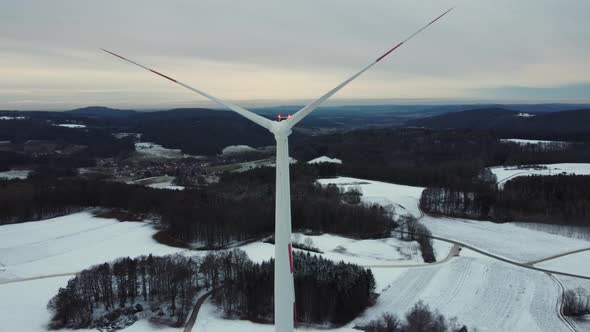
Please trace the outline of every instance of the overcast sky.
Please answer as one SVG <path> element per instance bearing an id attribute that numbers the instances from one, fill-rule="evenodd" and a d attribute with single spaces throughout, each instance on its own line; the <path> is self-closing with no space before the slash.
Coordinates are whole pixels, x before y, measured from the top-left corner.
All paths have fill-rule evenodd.
<path id="1" fill-rule="evenodd" d="M 521 102 L 590 102 L 590 96 L 590 1 L 586 0 L 306 0 L 291 1 L 261 0 L 113 1 L 54 0 L 50 1 L 0 0 L 0 109 L 63 109 L 92 105 L 128 108 L 157 108 L 210 105 L 197 95 L 100 51 L 100 46 L 112 50 L 219 97 L 239 102 L 243 105 L 300 103 L 317 97 L 338 84 L 446 9 L 456 5 L 455 10 L 338 93 L 335 98 L 351 103 L 406 101 L 427 102 L 431 100 Z"/>

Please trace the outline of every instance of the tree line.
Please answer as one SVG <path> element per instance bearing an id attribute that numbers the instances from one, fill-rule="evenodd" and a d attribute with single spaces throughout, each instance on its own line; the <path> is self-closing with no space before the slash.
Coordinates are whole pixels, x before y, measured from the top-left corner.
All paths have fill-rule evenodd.
<path id="1" fill-rule="evenodd" d="M 0 181 L 0 224 L 12 223 L 44 219 L 75 212 L 88 207 L 103 207 L 121 209 L 137 214 L 159 216 L 168 234 L 177 240 L 200 243 L 203 247 L 220 248 L 232 242 L 266 236 L 274 231 L 274 184 L 263 179 L 274 172 L 273 168 L 243 175 L 254 184 L 245 184 L 237 177 L 227 177 L 216 186 L 180 191 L 161 190 L 135 185 L 77 178 L 38 178 L 34 176 L 26 180 Z M 293 227 L 297 229 L 332 233 L 360 238 L 378 237 L 385 236 L 394 225 L 392 220 L 385 210 L 378 206 L 368 206 L 361 204 L 350 204 L 343 202 L 341 190 L 334 186 L 322 187 L 314 183 L 311 177 L 299 177 L 293 184 L 292 196 L 293 212 Z M 262 175 L 257 179 L 256 172 Z"/>
<path id="2" fill-rule="evenodd" d="M 423 191 L 420 201 L 421 208 L 428 213 L 439 215 L 506 222 L 514 221 L 557 224 L 584 226 L 590 226 L 590 192 L 587 188 L 590 184 L 590 176 L 578 175 L 556 175 L 552 176 L 527 176 L 517 177 L 506 182 L 501 190 L 487 186 L 473 186 L 467 189 L 462 189 L 446 187 L 428 188 Z"/>

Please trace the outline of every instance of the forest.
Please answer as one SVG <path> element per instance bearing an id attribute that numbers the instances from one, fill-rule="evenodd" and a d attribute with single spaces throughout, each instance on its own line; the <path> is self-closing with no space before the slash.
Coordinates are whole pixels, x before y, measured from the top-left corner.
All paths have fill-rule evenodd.
<path id="1" fill-rule="evenodd" d="M 503 189 L 499 189 L 489 186 L 473 186 L 465 190 L 456 188 L 444 187 L 427 188 L 422 194 L 419 207 L 429 214 L 504 222 L 514 221 L 583 226 L 590 226 L 590 176 L 576 175 L 554 175 L 552 176 L 525 176 L 512 179 L 505 183 Z"/>
<path id="2" fill-rule="evenodd" d="M 78 178 L 32 177 L 26 180 L 0 181 L 0 224 L 12 223 L 44 219 L 75 212 L 87 207 L 98 207 L 122 209 L 130 213 L 157 217 L 169 235 L 178 240 L 190 243 L 198 243 L 204 248 L 221 248 L 232 242 L 265 237 L 274 231 L 274 185 L 265 178 L 273 176 L 275 170 L 268 168 L 253 171 L 240 177 L 229 175 L 221 180 L 219 184 L 204 188 L 179 191 L 160 190 L 136 185 Z M 308 171 L 295 169 L 292 186 L 293 229 L 323 233 L 327 232 L 357 238 L 376 238 L 386 236 L 395 225 L 389 213 L 379 206 L 369 206 L 361 203 L 350 204 L 343 201 L 344 193 L 335 186 L 322 187 L 312 182 L 312 178 L 303 174 Z"/>
<path id="3" fill-rule="evenodd" d="M 296 251 L 293 255 L 297 321 L 303 323 L 330 323 L 338 326 L 348 322 L 360 314 L 364 309 L 373 304 L 375 297 L 375 281 L 371 271 L 357 265 L 341 262 L 337 263 L 309 253 L 301 253 Z M 272 322 L 273 308 L 274 260 L 266 261 L 260 264 L 253 264 L 244 257 L 240 257 L 240 252 L 230 252 L 220 255 L 209 255 L 203 261 L 203 266 L 207 266 L 207 272 L 212 274 L 210 279 L 216 281 L 211 286 L 220 289 L 213 294 L 214 301 L 223 309 L 226 315 L 259 322 Z M 237 259 L 237 263 L 215 263 L 215 259 L 228 260 Z"/>
<path id="4" fill-rule="evenodd" d="M 293 146 L 292 154 L 295 159 L 308 160 L 324 155 L 342 160 L 344 164 L 327 166 L 322 175 L 341 175 L 414 186 L 435 187 L 463 187 L 471 185 L 472 179 L 476 178 L 486 166 L 556 163 L 590 163 L 590 142 L 580 142 L 567 145 L 559 149 L 548 149 L 544 146 L 531 144 L 523 145 L 501 142 L 497 134 L 492 131 L 460 130 L 453 129 L 391 128 L 385 129 L 357 130 L 328 135 L 315 136 Z"/>
<path id="5" fill-rule="evenodd" d="M 135 258 L 122 258 L 110 263 L 105 263 L 80 272 L 48 302 L 48 307 L 53 313 L 50 325 L 52 329 L 68 328 L 72 329 L 89 328 L 117 329 L 131 324 L 140 317 L 168 321 L 170 325 L 181 326 L 192 308 L 193 302 L 199 291 L 213 289 L 213 300 L 228 317 L 273 323 L 273 276 L 274 264 L 272 260 L 257 264 L 251 262 L 243 251 L 236 250 L 213 252 L 200 259 L 178 255 L 158 257 L 152 255 Z M 370 270 L 352 264 L 338 263 L 308 254 L 294 253 L 294 274 L 297 305 L 297 320 L 302 323 L 341 325 L 352 320 L 375 301 L 375 280 Z"/>

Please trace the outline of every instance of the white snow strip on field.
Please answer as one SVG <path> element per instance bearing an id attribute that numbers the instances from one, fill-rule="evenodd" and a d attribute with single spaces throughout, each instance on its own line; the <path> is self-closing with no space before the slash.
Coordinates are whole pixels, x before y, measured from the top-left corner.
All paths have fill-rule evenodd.
<path id="1" fill-rule="evenodd" d="M 535 266 L 551 270 L 586 276 L 590 277 L 590 251 L 585 251 L 578 253 L 569 255 L 546 261 L 538 263 Z M 590 247 L 590 243 L 588 243 L 588 247 Z M 587 290 L 590 292 L 590 289 Z"/>
<path id="2" fill-rule="evenodd" d="M 112 219 L 96 218 L 89 212 L 82 212 L 66 216 L 40 221 L 0 226 L 0 261 L 4 266 L 5 271 L 0 273 L 0 280 L 7 280 L 19 278 L 61 273 L 78 272 L 93 265 L 128 256 L 132 257 L 151 254 L 162 255 L 171 254 L 182 250 L 157 243 L 152 237 L 156 231 L 151 224 L 144 222 L 122 222 Z"/>
<path id="3" fill-rule="evenodd" d="M 317 158 L 316 158 L 309 161 L 306 163 L 310 164 L 329 163 L 342 164 L 342 160 L 335 158 L 330 158 L 326 156 L 322 156 Z"/>
<path id="4" fill-rule="evenodd" d="M 501 189 L 505 183 L 509 180 L 519 176 L 542 175 L 554 175 L 565 174 L 586 175 L 590 175 L 590 163 L 561 163 L 559 164 L 545 164 L 539 166 L 546 166 L 548 169 L 523 168 L 519 168 L 514 166 L 509 166 L 491 167 L 490 170 L 496 175 L 498 186 Z"/>
<path id="5" fill-rule="evenodd" d="M 68 128 L 78 129 L 82 128 L 86 128 L 86 125 L 78 124 L 70 124 L 67 123 L 63 124 L 56 124 L 56 126 Z"/>
<path id="6" fill-rule="evenodd" d="M 10 170 L 8 171 L 0 172 L 0 179 L 26 179 L 30 173 L 32 171 L 28 170 Z"/>
<path id="7" fill-rule="evenodd" d="M 319 179 L 318 182 L 322 185 L 334 184 L 346 190 L 353 188 L 359 188 L 362 194 L 361 200 L 366 203 L 377 204 L 384 206 L 390 205 L 396 208 L 396 214 L 400 215 L 408 213 L 413 215 L 418 218 L 421 214 L 418 208 L 419 199 L 424 188 L 401 185 L 376 181 L 345 177 Z"/>
<path id="8" fill-rule="evenodd" d="M 557 145 L 566 145 L 570 143 L 563 141 L 559 141 L 539 140 L 517 139 L 500 139 L 501 142 L 511 142 L 516 143 L 520 145 L 525 145 L 529 144 L 542 145 L 556 144 Z"/>
<path id="9" fill-rule="evenodd" d="M 22 120 L 26 119 L 26 117 L 20 116 L 13 117 L 11 116 L 0 116 L 0 120 Z"/>

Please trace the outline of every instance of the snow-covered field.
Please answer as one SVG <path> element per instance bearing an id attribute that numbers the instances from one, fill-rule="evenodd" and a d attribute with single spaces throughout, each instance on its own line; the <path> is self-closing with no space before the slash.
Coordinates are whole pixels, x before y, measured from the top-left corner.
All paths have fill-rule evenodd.
<path id="1" fill-rule="evenodd" d="M 510 224 L 498 224 L 492 222 L 450 218 L 435 218 L 426 216 L 420 221 L 430 229 L 433 235 L 459 241 L 500 256 L 523 263 L 541 259 L 566 252 L 590 247 L 590 241 L 561 236 L 525 228 Z"/>
<path id="2" fill-rule="evenodd" d="M 430 229 L 433 235 L 459 241 L 490 252 L 494 254 L 521 262 L 527 262 L 574 250 L 590 247 L 590 242 L 582 239 L 575 239 L 563 236 L 517 226 L 513 224 L 500 224 L 489 222 L 450 218 L 435 218 L 426 216 L 420 221 Z M 346 189 L 353 187 L 359 187 L 363 194 L 362 200 L 369 203 L 377 203 L 383 205 L 395 205 L 397 214 L 402 214 L 408 212 L 416 216 L 421 216 L 418 206 L 422 188 L 351 178 L 340 177 L 332 179 L 320 179 L 319 181 L 322 185 L 335 184 Z M 560 164 L 564 165 L 585 165 L 590 173 L 590 164 Z"/>
<path id="3" fill-rule="evenodd" d="M 60 287 L 65 287 L 70 277 L 59 277 L 55 278 L 29 281 L 20 283 L 0 284 L 0 330 L 8 332 L 16 331 L 21 332 L 42 332 L 47 331 L 46 326 L 50 319 L 50 313 L 46 307 L 48 302 L 57 292 Z"/>
<path id="4" fill-rule="evenodd" d="M 95 218 L 90 212 L 82 212 L 66 216 L 40 221 L 0 226 L 0 282 L 12 279 L 62 273 L 78 272 L 92 265 L 113 260 L 120 257 L 146 255 L 150 253 L 161 255 L 175 253 L 181 250 L 156 243 L 152 238 L 155 231 L 151 224 L 143 222 L 122 222 L 112 219 Z"/>
<path id="5" fill-rule="evenodd" d="M 531 168 L 525 169 L 512 166 L 507 166 L 491 167 L 490 170 L 496 175 L 498 183 L 498 187 L 502 188 L 505 182 L 511 179 L 519 176 L 540 175 L 556 175 L 563 174 L 590 175 L 590 164 L 586 163 L 563 163 L 559 164 L 551 164 L 539 165 L 542 166 L 546 166 L 548 169 L 537 169 Z"/>
<path id="6" fill-rule="evenodd" d="M 25 179 L 29 176 L 30 170 L 10 170 L 8 171 L 0 172 L 0 179 Z"/>
<path id="7" fill-rule="evenodd" d="M 585 251 L 578 253 L 569 255 L 546 261 L 536 264 L 535 266 L 551 270 L 566 272 L 574 274 L 587 276 L 590 277 L 590 251 Z M 590 248 L 590 242 L 588 246 Z M 587 290 L 590 291 L 590 288 Z"/>
<path id="8" fill-rule="evenodd" d="M 361 200 L 366 203 L 379 204 L 383 206 L 392 205 L 395 209 L 397 215 L 402 215 L 408 213 L 418 217 L 421 215 L 418 205 L 420 196 L 424 188 L 401 185 L 376 181 L 345 177 L 339 177 L 335 178 L 319 179 L 318 182 L 323 185 L 334 184 L 346 190 L 353 188 L 359 188 L 362 194 Z"/>
<path id="9" fill-rule="evenodd" d="M 569 331 L 556 315 L 556 303 L 558 296 L 558 287 L 547 275 L 495 261 L 464 249 L 461 253 L 467 256 L 454 259 L 445 264 L 419 269 L 408 269 L 398 278 L 391 285 L 378 299 L 377 305 L 368 310 L 363 317 L 358 318 L 356 322 L 363 322 L 374 318 L 385 312 L 404 314 L 417 300 L 422 300 L 448 317 L 456 316 L 461 323 L 482 331 Z"/>
<path id="10" fill-rule="evenodd" d="M 335 158 L 330 158 L 326 156 L 322 156 L 311 160 L 306 163 L 310 164 L 329 163 L 331 163 L 342 164 L 342 160 Z"/>

